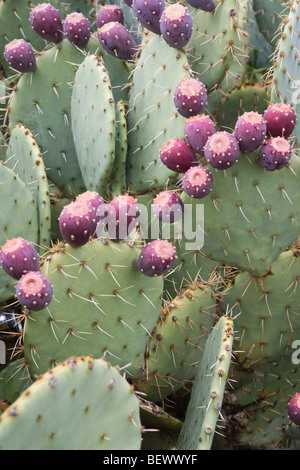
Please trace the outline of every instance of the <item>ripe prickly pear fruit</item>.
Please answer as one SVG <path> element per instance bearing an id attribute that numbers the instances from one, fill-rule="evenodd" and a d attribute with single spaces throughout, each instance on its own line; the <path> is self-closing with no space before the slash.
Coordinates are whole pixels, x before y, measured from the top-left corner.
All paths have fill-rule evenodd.
<path id="1" fill-rule="evenodd" d="M 177 86 L 174 93 L 174 103 L 176 108 L 181 115 L 187 118 L 194 116 L 203 112 L 207 103 L 207 93 L 205 85 L 201 81 L 197 79 L 191 78 L 186 78 L 181 81 Z"/>
<path id="2" fill-rule="evenodd" d="M 183 139 L 177 138 L 172 138 L 167 141 L 160 149 L 160 158 L 163 164 L 168 168 L 173 171 L 180 173 L 185 173 L 189 168 L 197 163 L 197 159 L 193 150 Z"/>
<path id="3" fill-rule="evenodd" d="M 266 123 L 262 115 L 256 112 L 250 111 L 252 112 L 246 112 L 239 117 L 235 125 L 234 135 L 237 140 L 239 144 L 240 150 L 244 152 L 252 152 L 256 150 L 261 146 L 264 141 L 266 136 L 267 128 Z"/>
<path id="4" fill-rule="evenodd" d="M 107 207 L 107 229 L 109 236 L 113 241 L 117 242 L 126 238 L 132 231 L 135 228 L 140 212 L 139 206 L 136 199 L 131 196 L 125 195 L 120 195 L 113 198 L 113 199 Z"/>
<path id="5" fill-rule="evenodd" d="M 7 44 L 5 47 L 4 56 L 6 61 L 10 67 L 20 72 L 25 73 L 34 71 L 36 68 L 36 61 L 34 51 L 32 47 L 29 43 L 22 39 L 15 39 Z"/>
<path id="6" fill-rule="evenodd" d="M 133 267 L 141 272 L 146 275 L 151 277 L 158 276 L 165 274 L 171 269 L 175 262 L 177 257 L 175 248 L 169 241 L 163 240 L 158 239 L 151 242 L 146 245 L 142 250 L 138 258 L 133 261 Z"/>
<path id="7" fill-rule="evenodd" d="M 98 38 L 101 44 L 106 51 L 117 58 L 124 60 L 134 60 L 137 56 L 139 51 L 135 41 L 127 29 L 121 24 L 117 22 L 112 21 L 99 28 L 98 33 Z"/>
<path id="8" fill-rule="evenodd" d="M 216 128 L 212 120 L 207 116 L 203 114 L 192 116 L 186 120 L 184 127 L 185 136 L 189 144 L 196 153 L 204 156 L 204 147 L 209 137 L 216 132 Z"/>
<path id="9" fill-rule="evenodd" d="M 156 34 L 160 34 L 160 19 L 163 12 L 165 8 L 165 0 L 133 0 L 132 5 L 134 12 L 141 24 L 149 30 Z"/>
<path id="10" fill-rule="evenodd" d="M 211 192 L 213 185 L 213 178 L 211 173 L 209 169 L 200 165 L 195 167 L 191 167 L 184 175 L 182 183 L 184 191 L 191 197 L 200 199 L 206 196 Z"/>
<path id="11" fill-rule="evenodd" d="M 48 3 L 42 3 L 31 9 L 30 16 L 30 22 L 32 27 L 36 33 L 40 35 L 43 39 L 51 41 L 55 43 L 60 43 L 63 39 L 63 29 L 62 20 L 58 10 Z"/>
<path id="12" fill-rule="evenodd" d="M 95 191 L 87 191 L 83 193 L 82 193 L 77 196 L 75 201 L 79 202 L 83 202 L 88 204 L 92 206 L 96 211 L 96 218 L 98 223 L 105 215 L 104 206 L 105 204 L 103 198 Z"/>
<path id="13" fill-rule="evenodd" d="M 73 44 L 80 48 L 85 48 L 90 38 L 90 25 L 89 21 L 83 14 L 78 12 L 74 12 L 66 16 L 63 24 L 63 28 L 66 38 Z"/>
<path id="14" fill-rule="evenodd" d="M 268 134 L 273 137 L 283 137 L 288 138 L 294 130 L 296 123 L 296 113 L 294 109 L 288 104 L 284 103 L 277 103 L 269 105 L 264 114 L 264 118 L 266 122 Z"/>
<path id="15" fill-rule="evenodd" d="M 289 418 L 290 418 L 292 422 L 296 424 L 298 426 L 300 426 L 300 393 L 296 393 L 289 401 L 287 410 Z"/>
<path id="16" fill-rule="evenodd" d="M 122 24 L 124 23 L 124 15 L 122 9 L 117 5 L 104 5 L 99 8 L 99 9 L 96 16 L 96 23 L 98 28 L 100 28 L 105 24 L 113 21 L 114 22 L 118 22 Z"/>
<path id="17" fill-rule="evenodd" d="M 75 201 L 65 206 L 61 212 L 59 218 L 59 226 L 61 234 L 65 241 L 73 247 L 78 247 L 83 245 L 88 242 L 91 237 L 96 233 L 97 224 L 96 209 L 89 204 L 79 201 Z"/>
<path id="18" fill-rule="evenodd" d="M 193 23 L 192 17 L 188 9 L 179 3 L 174 3 L 165 8 L 161 16 L 161 24 L 160 28 L 162 36 L 168 45 L 175 48 L 180 49 L 184 47 L 189 41 L 192 35 Z"/>
<path id="19" fill-rule="evenodd" d="M 204 148 L 204 154 L 205 158 L 210 165 L 214 168 L 219 169 L 225 169 L 229 168 L 233 165 L 238 161 L 239 153 L 240 149 L 237 141 L 235 137 L 229 133 L 225 131 L 219 131 L 214 134 L 208 139 L 206 144 Z"/>
<path id="20" fill-rule="evenodd" d="M 286 166 L 289 162 L 291 158 L 292 154 L 292 149 L 290 144 L 285 138 L 279 137 L 272 137 L 265 142 L 261 147 L 258 157 L 258 162 L 260 166 L 264 169 L 268 171 L 272 171 L 279 170 Z"/>
<path id="21" fill-rule="evenodd" d="M 154 215 L 160 220 L 164 222 L 173 223 L 181 219 L 183 215 L 184 209 L 184 205 L 182 200 L 179 195 L 172 191 L 163 191 L 154 198 L 152 206 L 152 210 Z"/>
<path id="22" fill-rule="evenodd" d="M 39 272 L 34 271 L 30 271 L 22 276 L 18 283 L 16 287 L 16 294 L 17 298 L 21 305 L 26 307 L 30 310 L 34 311 L 38 311 L 43 309 L 48 306 L 51 301 L 53 297 L 53 289 L 51 284 L 48 278 L 43 274 Z"/>
<path id="23" fill-rule="evenodd" d="M 19 279 L 26 273 L 30 271 L 39 271 L 39 258 L 38 254 L 36 250 L 31 242 L 21 237 L 17 237 L 7 241 L 2 247 L 0 253 L 0 261 L 2 269 L 14 279 Z"/>
<path id="24" fill-rule="evenodd" d="M 192 6 L 197 9 L 201 9 L 207 12 L 211 12 L 214 11 L 215 7 L 214 1 L 212 0 L 186 0 L 188 4 Z"/>

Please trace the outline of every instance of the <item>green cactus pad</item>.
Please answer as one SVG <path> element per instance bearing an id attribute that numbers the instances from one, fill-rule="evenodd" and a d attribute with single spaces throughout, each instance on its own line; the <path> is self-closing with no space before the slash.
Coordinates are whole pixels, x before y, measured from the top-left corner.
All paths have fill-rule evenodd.
<path id="1" fill-rule="evenodd" d="M 116 136 L 115 155 L 114 166 L 112 170 L 111 181 L 110 186 L 113 197 L 120 195 L 122 191 L 126 189 L 126 161 L 128 145 L 127 136 L 127 125 L 125 104 L 121 99 L 116 105 Z"/>
<path id="2" fill-rule="evenodd" d="M 283 18 L 287 15 L 289 11 L 289 7 L 288 2 L 281 0 L 253 0 L 253 7 L 258 25 L 261 32 L 269 43 L 275 48 L 277 43 L 281 24 Z"/>
<path id="3" fill-rule="evenodd" d="M 299 190 L 300 160 L 298 156 L 293 156 L 290 162 L 290 166 L 276 172 L 265 172 L 258 164 L 256 160 L 256 153 L 246 155 L 241 153 L 238 162 L 225 172 L 212 170 L 214 185 L 210 195 L 200 200 L 196 200 L 184 194 L 182 198 L 184 204 L 193 204 L 193 219 L 195 219 L 197 204 L 204 205 L 204 219 L 194 220 L 189 220 L 189 227 L 197 234 L 204 232 L 204 243 L 200 250 L 203 255 L 228 265 L 251 272 L 254 276 L 261 276 L 265 274 L 276 259 L 288 246 L 296 240 L 299 233 L 300 213 Z"/>
<path id="4" fill-rule="evenodd" d="M 185 53 L 171 47 L 158 35 L 153 35 L 143 49 L 140 57 L 135 66 L 132 77 L 132 85 L 129 99 L 128 122 L 128 147 L 127 174 L 127 186 L 131 191 L 143 192 L 165 186 L 168 181 L 177 175 L 163 165 L 159 156 L 161 146 L 171 138 L 184 138 L 184 125 L 185 119 L 177 113 L 174 103 L 174 92 L 176 87 L 181 80 L 189 76 L 188 71 L 189 66 Z"/>
<path id="5" fill-rule="evenodd" d="M 296 138 L 296 146 L 299 147 L 300 141 L 300 121 L 298 117 L 300 108 L 299 101 L 299 88 L 300 66 L 299 60 L 300 38 L 300 3 L 296 0 L 291 5 L 288 16 L 283 23 L 276 50 L 276 58 L 271 74 L 272 81 L 271 88 L 271 102 L 282 102 L 287 103 L 294 107 L 297 117 L 296 127 L 293 134 Z"/>
<path id="6" fill-rule="evenodd" d="M 151 335 L 146 351 L 144 368 L 140 372 L 140 378 L 135 382 L 138 389 L 146 393 L 146 398 L 152 401 L 157 402 L 166 396 L 175 392 L 181 388 L 187 387 L 191 382 L 197 371 L 207 338 L 210 333 L 215 320 L 216 303 L 212 296 L 213 292 L 209 285 L 199 283 L 192 286 L 172 301 L 166 302 L 159 319 Z"/>
<path id="7" fill-rule="evenodd" d="M 218 419 L 219 418 L 231 360 L 233 337 L 233 321 L 226 317 L 221 317 L 215 326 L 206 344 L 192 389 L 190 400 L 188 405 L 184 423 L 179 436 L 177 447 L 180 450 L 209 450 L 211 447 Z"/>
<path id="8" fill-rule="evenodd" d="M 77 70 L 75 77 L 72 96 L 71 112 L 72 126 L 74 142 L 79 164 L 86 189 L 90 191 L 95 191 L 105 197 L 107 194 L 107 186 L 110 178 L 115 156 L 116 124 L 116 114 L 110 79 L 102 58 L 95 55 L 88 55 Z"/>
<path id="9" fill-rule="evenodd" d="M 178 240 L 175 244 L 177 255 L 177 259 L 171 271 L 165 275 L 164 279 L 165 291 L 168 299 L 174 298 L 181 291 L 187 288 L 190 284 L 200 282 L 209 282 L 216 290 L 222 283 L 222 275 L 219 270 L 220 266 L 217 262 L 203 256 L 197 251 L 189 251 L 184 250 L 181 243 Z"/>
<path id="10" fill-rule="evenodd" d="M 13 168 L 15 172 L 32 192 L 38 210 L 39 218 L 39 244 L 41 253 L 48 249 L 50 245 L 51 229 L 51 214 L 48 182 L 45 168 L 42 156 L 34 138 L 30 131 L 22 125 L 18 125 L 12 130 L 6 156 L 6 164 L 9 168 Z"/>
<path id="11" fill-rule="evenodd" d="M 255 85 L 242 85 L 236 88 L 226 95 L 221 98 L 217 106 L 215 114 L 215 118 L 217 122 L 219 130 L 232 132 L 235 126 L 237 119 L 245 112 L 254 111 L 263 114 L 268 105 L 268 98 L 266 89 L 264 85 L 257 84 Z"/>
<path id="12" fill-rule="evenodd" d="M 24 342 L 24 354 L 28 361 L 31 374 L 36 375 L 44 372 L 55 363 L 59 363 L 71 355 L 93 355 L 98 358 L 104 354 L 111 363 L 123 366 L 127 365 L 131 374 L 137 375 L 136 366 L 142 367 L 144 358 L 144 352 L 151 332 L 160 314 L 163 279 L 159 277 L 150 279 L 132 268 L 132 261 L 139 256 L 140 249 L 129 246 L 125 243 L 111 243 L 105 240 L 96 239 L 79 248 L 72 248 L 67 245 L 59 245 L 50 252 L 41 268 L 42 272 L 47 275 L 53 286 L 54 298 L 48 308 L 35 314 L 31 313 L 26 322 Z"/>
<path id="13" fill-rule="evenodd" d="M 245 24 L 248 12 L 249 1 L 244 0 L 216 0 L 216 7 L 214 12 L 206 12 L 202 10 L 189 7 L 193 18 L 193 33 L 188 45 L 188 57 L 191 68 L 196 77 L 202 81 L 210 91 L 223 81 L 228 70 L 234 62 L 238 62 L 240 66 L 247 61 L 248 53 L 248 36 L 245 30 Z"/>
<path id="14" fill-rule="evenodd" d="M 280 444 L 282 448 L 287 447 L 288 440 L 284 430 L 290 421 L 287 418 L 287 406 L 289 401 L 299 388 L 299 380 L 300 368 L 293 357 L 295 351 L 290 348 L 287 353 L 277 360 L 269 362 L 265 361 L 252 373 L 249 373 L 240 380 L 235 388 L 236 400 L 234 404 L 234 409 L 239 411 L 240 417 L 243 417 L 243 425 L 239 427 L 237 435 L 235 437 L 236 443 L 241 447 L 261 449 L 265 449 Z M 231 407 L 228 412 L 231 413 Z"/>
<path id="15" fill-rule="evenodd" d="M 102 359 L 94 359 L 90 357 L 72 357 L 43 375 L 22 394 L 0 417 L 0 449 L 5 450 L 99 450 L 139 450 L 141 445 L 141 427 L 139 415 L 139 404 L 132 389 L 119 370 Z"/>
<path id="16" fill-rule="evenodd" d="M 32 132 L 41 150 L 49 178 L 67 194 L 70 189 L 77 194 L 86 189 L 82 178 L 74 144 L 71 123 L 71 107 L 72 87 L 77 67 L 82 63 L 88 52 L 100 51 L 100 42 L 95 38 L 91 38 L 85 51 L 80 50 L 70 43 L 67 39 L 45 51 L 37 59 L 37 68 L 31 76 L 24 74 L 19 81 L 10 106 L 10 130 L 20 122 Z M 128 71 L 121 60 L 115 68 L 114 73 L 110 76 L 112 85 L 116 88 L 116 95 L 119 99 L 124 97 L 124 93 L 118 90 L 127 81 Z M 103 60 L 110 64 L 113 57 Z"/>
<path id="17" fill-rule="evenodd" d="M 0 376 L 0 398 L 6 399 L 9 403 L 13 403 L 21 394 L 24 391 L 32 384 L 32 380 L 29 373 L 28 366 L 24 358 L 20 358 L 10 363 L 1 371 Z"/>
<path id="18" fill-rule="evenodd" d="M 38 210 L 32 193 L 21 179 L 10 169 L 0 162 L 0 195 L 1 205 L 0 224 L 1 228 L 0 235 L 0 247 L 9 239 L 18 237 L 22 237 L 30 241 L 36 246 L 39 241 L 39 233 Z M 0 272 L 0 301 L 7 301 L 15 291 L 15 283 L 12 278 L 1 269 Z"/>
<path id="19" fill-rule="evenodd" d="M 231 311 L 232 316 L 236 317 L 235 328 L 238 332 L 236 349 L 243 351 L 238 357 L 242 367 L 251 368 L 263 358 L 274 361 L 284 354 L 292 342 L 300 337 L 300 325 L 298 320 L 300 313 L 300 292 L 298 288 L 300 268 L 300 250 L 290 250 L 281 254 L 277 260 L 272 265 L 270 273 L 266 277 L 257 278 L 245 272 L 238 275 L 234 281 L 234 285 L 228 290 L 224 299 L 223 310 Z"/>

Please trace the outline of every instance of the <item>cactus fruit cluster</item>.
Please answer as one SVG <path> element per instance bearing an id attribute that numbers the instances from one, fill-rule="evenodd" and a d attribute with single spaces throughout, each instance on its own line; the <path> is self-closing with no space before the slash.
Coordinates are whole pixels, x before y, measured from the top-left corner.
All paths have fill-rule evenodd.
<path id="1" fill-rule="evenodd" d="M 189 451 L 208 450 L 295 450 L 300 448 L 300 212 L 299 101 L 300 0 L 165 0 L 46 0 L 0 0 L 0 160 L 0 449 L 147 450 Z"/>

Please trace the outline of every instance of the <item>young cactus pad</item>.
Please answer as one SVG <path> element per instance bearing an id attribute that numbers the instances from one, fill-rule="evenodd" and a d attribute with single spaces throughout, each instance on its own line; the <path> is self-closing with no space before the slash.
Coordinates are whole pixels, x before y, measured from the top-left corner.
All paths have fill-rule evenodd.
<path id="1" fill-rule="evenodd" d="M 180 450 L 210 450 L 215 430 L 222 406 L 223 398 L 231 360 L 233 339 L 233 321 L 225 316 L 219 319 L 207 341 L 205 348 L 193 386 L 191 395 L 184 423 L 180 433 L 177 447 Z"/>
<path id="2" fill-rule="evenodd" d="M 78 69 L 75 76 L 72 98 L 71 111 L 73 136 L 79 164 L 84 182 L 87 190 L 96 191 L 102 196 L 106 196 L 108 182 L 110 178 L 115 156 L 116 124 L 116 116 L 115 105 L 110 81 L 108 73 L 104 65 L 102 58 L 95 55 L 88 55 Z"/>

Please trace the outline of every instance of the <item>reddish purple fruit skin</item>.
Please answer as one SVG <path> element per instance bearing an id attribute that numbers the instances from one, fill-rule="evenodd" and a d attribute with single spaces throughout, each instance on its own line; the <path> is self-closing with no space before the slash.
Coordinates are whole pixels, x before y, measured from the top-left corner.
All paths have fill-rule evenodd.
<path id="1" fill-rule="evenodd" d="M 31 271 L 22 276 L 18 283 L 16 287 L 16 296 L 21 305 L 26 307 L 30 310 L 34 311 L 38 311 L 43 309 L 48 306 L 51 301 L 53 297 L 53 289 L 51 284 L 48 278 L 43 274 L 39 272 Z M 42 284 L 35 294 L 31 293 L 27 289 L 25 284 L 31 280 L 35 280 Z"/>
<path id="2" fill-rule="evenodd" d="M 166 7 L 161 16 L 161 24 L 160 28 L 162 36 L 168 45 L 175 48 L 180 49 L 187 45 L 191 37 L 193 28 L 193 22 L 192 17 L 187 8 L 180 4 L 176 3 Z"/>
<path id="3" fill-rule="evenodd" d="M 220 170 L 229 168 L 237 162 L 239 155 L 239 151 L 240 151 L 238 143 L 234 136 L 225 131 L 219 131 L 214 134 L 208 139 L 206 144 L 204 148 L 204 154 L 205 158 L 210 165 L 214 168 Z M 218 151 L 212 148 L 212 142 L 217 138 L 223 140 L 230 141 L 229 145 L 227 146 L 225 150 Z"/>
<path id="4" fill-rule="evenodd" d="M 283 137 L 288 138 L 292 133 L 295 127 L 296 123 L 296 113 L 294 109 L 290 105 L 281 103 L 274 104 L 270 104 L 264 114 L 264 118 L 267 124 L 267 130 L 269 135 L 273 137 Z"/>
<path id="5" fill-rule="evenodd" d="M 81 13 L 74 12 L 66 16 L 63 25 L 63 27 L 66 38 L 73 44 L 80 48 L 85 48 L 90 38 L 90 24 L 88 19 Z"/>
<path id="6" fill-rule="evenodd" d="M 37 252 L 32 243 L 25 239 L 18 237 L 19 238 L 10 240 L 4 244 L 1 250 L 0 255 L 0 261 L 2 269 L 14 279 L 20 279 L 26 272 L 39 270 L 39 257 Z M 18 244 L 14 250 L 10 249 L 8 250 L 7 248 L 10 243 L 15 241 L 16 239 Z"/>
<path id="7" fill-rule="evenodd" d="M 214 11 L 215 7 L 213 0 L 186 0 L 186 2 L 192 6 L 197 9 L 201 9 L 207 12 L 211 12 Z"/>
<path id="8" fill-rule="evenodd" d="M 60 43 L 63 39 L 63 29 L 62 20 L 58 10 L 54 8 L 51 4 L 47 3 L 43 3 L 38 5 L 31 10 L 30 15 L 30 22 L 33 28 L 43 39 L 51 41 L 55 43 Z"/>
<path id="9" fill-rule="evenodd" d="M 84 202 L 91 205 L 96 211 L 96 217 L 98 223 L 105 215 L 105 214 L 102 209 L 103 209 L 104 204 L 105 204 L 103 199 L 97 192 L 93 191 L 87 191 L 81 194 L 80 194 L 76 197 L 76 201 Z"/>
<path id="10" fill-rule="evenodd" d="M 124 60 L 134 60 L 138 55 L 139 51 L 137 46 L 133 38 L 127 29 L 121 24 L 117 22 L 110 22 L 101 27 L 98 31 L 98 38 L 101 44 L 106 51 L 110 54 L 117 58 Z"/>
<path id="11" fill-rule="evenodd" d="M 288 415 L 292 422 L 298 426 L 300 426 L 300 393 L 296 393 L 289 401 L 287 409 Z"/>
<path id="12" fill-rule="evenodd" d="M 117 5 L 104 5 L 100 7 L 96 16 L 96 23 L 98 28 L 100 28 L 105 24 L 113 21 L 114 22 L 118 22 L 122 24 L 124 23 L 124 17 L 122 9 Z"/>
<path id="13" fill-rule="evenodd" d="M 183 178 L 182 184 L 184 190 L 190 197 L 200 199 L 206 196 L 211 192 L 213 185 L 213 178 L 212 174 L 209 169 L 200 165 L 195 167 L 190 168 L 185 174 Z M 198 174 L 202 176 L 197 180 L 194 176 Z"/>
<path id="14" fill-rule="evenodd" d="M 238 142 L 241 151 L 246 152 L 253 152 L 259 148 L 263 143 L 265 139 L 267 128 L 266 123 L 263 117 L 264 116 L 260 116 L 261 120 L 259 122 L 252 124 L 246 120 L 246 116 L 250 113 L 245 113 L 239 117 L 236 123 L 234 131 L 234 135 Z M 257 112 L 257 116 L 259 116 Z"/>
<path id="15" fill-rule="evenodd" d="M 174 192 L 170 191 L 164 191 L 159 193 L 153 201 L 152 208 L 153 213 L 159 220 L 164 222 L 173 223 L 181 219 L 183 215 L 184 209 L 184 205 L 179 195 Z"/>
<path id="16" fill-rule="evenodd" d="M 82 246 L 88 242 L 90 238 L 95 234 L 97 226 L 96 210 L 90 205 L 83 202 L 75 201 L 65 206 L 61 212 L 59 219 L 59 226 L 61 234 L 64 239 L 70 246 L 75 247 Z M 73 214 L 77 211 L 77 215 Z"/>
<path id="17" fill-rule="evenodd" d="M 30 44 L 22 39 L 17 39 L 12 41 L 5 46 L 4 56 L 6 61 L 10 66 L 12 68 L 20 72 L 24 73 L 33 72 L 36 68 L 36 60 L 33 48 Z"/>
<path id="18" fill-rule="evenodd" d="M 162 275 L 167 273 L 171 269 L 175 262 L 177 256 L 175 247 L 171 243 L 164 240 L 159 240 L 159 239 L 151 242 L 146 245 L 142 250 L 138 258 L 133 261 L 133 267 L 149 277 L 154 277 Z M 163 260 L 162 257 L 157 254 L 154 247 L 162 243 L 168 246 L 170 253 L 168 257 Z"/>
<path id="19" fill-rule="evenodd" d="M 156 34 L 160 34 L 160 19 L 163 12 L 165 8 L 165 0 L 133 0 L 132 5 L 133 10 L 141 24 L 149 30 Z"/>
<path id="20" fill-rule="evenodd" d="M 185 136 L 189 144 L 197 154 L 204 156 L 204 147 L 209 137 L 216 132 L 216 128 L 212 120 L 208 116 L 202 115 L 193 116 L 186 120 L 184 127 Z"/>
<path id="21" fill-rule="evenodd" d="M 194 116 L 203 112 L 207 103 L 207 93 L 205 85 L 201 81 L 197 79 L 192 78 L 188 78 L 182 80 L 175 89 L 174 96 L 174 103 L 176 108 L 181 115 L 187 118 Z"/>
<path id="22" fill-rule="evenodd" d="M 289 148 L 286 152 L 279 151 L 274 148 L 274 139 L 282 139 L 278 137 L 272 137 L 265 142 L 260 149 L 258 157 L 258 164 L 264 169 L 268 171 L 272 171 L 279 170 L 287 166 L 291 158 L 292 154 L 292 150 L 290 145 L 287 140 L 286 142 Z"/>
<path id="23" fill-rule="evenodd" d="M 140 214 L 139 206 L 136 199 L 130 196 L 125 196 L 121 195 L 114 198 L 107 207 L 107 220 L 108 224 L 107 226 L 107 230 L 111 240 L 117 242 L 127 237 L 134 227 Z"/>
<path id="24" fill-rule="evenodd" d="M 178 173 L 184 173 L 192 166 L 197 164 L 197 159 L 195 154 L 193 150 L 183 139 L 178 138 L 174 138 L 168 140 L 162 147 L 160 150 L 160 158 L 163 164 L 169 169 Z"/>

